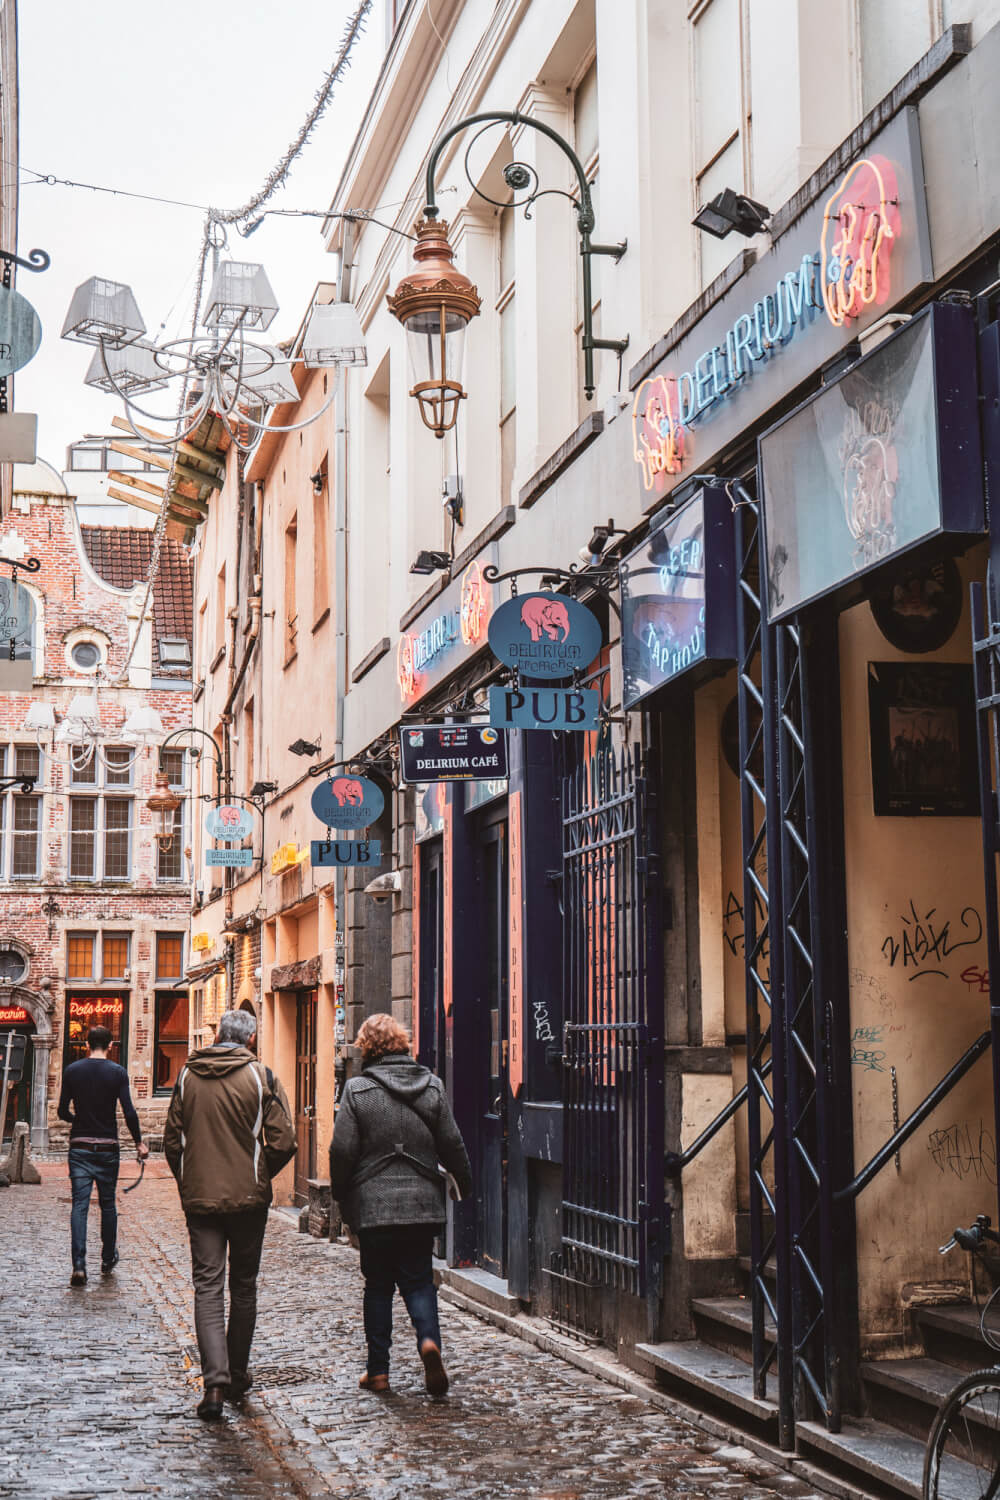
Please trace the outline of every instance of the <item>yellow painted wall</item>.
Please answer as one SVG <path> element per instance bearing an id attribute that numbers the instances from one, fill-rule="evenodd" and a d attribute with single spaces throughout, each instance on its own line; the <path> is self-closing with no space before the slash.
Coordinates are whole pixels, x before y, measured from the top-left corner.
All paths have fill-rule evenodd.
<path id="1" fill-rule="evenodd" d="M 988 1023 L 987 1000 L 978 977 L 985 971 L 981 829 L 979 817 L 876 817 L 873 812 L 868 702 L 868 662 L 908 660 L 883 638 L 866 603 L 841 615 L 840 634 L 853 1094 L 856 1168 L 865 1163 L 893 1131 L 892 1068 L 897 1072 L 899 1118 L 906 1117 Z M 953 1281 L 964 1274 L 965 1264 L 936 1254 L 954 1226 L 990 1209 L 996 1177 L 991 1070 L 987 1054 L 901 1151 L 899 1172 L 890 1164 L 857 1201 L 857 1233 L 862 1341 L 866 1350 L 892 1352 L 905 1334 L 904 1304 L 921 1284 Z M 961 623 L 946 646 L 917 660 L 971 662 L 971 636 L 967 598 Z M 976 575 L 981 556 L 961 564 L 964 585 Z"/>

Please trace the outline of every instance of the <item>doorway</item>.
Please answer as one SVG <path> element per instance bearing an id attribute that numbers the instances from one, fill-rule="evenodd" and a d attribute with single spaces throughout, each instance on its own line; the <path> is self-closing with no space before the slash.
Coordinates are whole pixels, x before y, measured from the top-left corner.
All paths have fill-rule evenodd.
<path id="1" fill-rule="evenodd" d="M 8 1142 L 12 1139 L 15 1124 L 22 1121 L 31 1124 L 34 1074 L 34 1048 L 32 1039 L 35 1031 L 34 1023 L 29 1020 L 10 1026 L 0 1025 L 0 1036 L 6 1037 L 7 1031 L 26 1036 L 26 1046 L 20 1080 L 9 1087 L 4 1114 L 4 1119 L 0 1120 L 0 1142 Z M 2 1092 L 2 1068 L 5 1046 L 0 1044 L 0 1092 Z"/>
<path id="2" fill-rule="evenodd" d="M 508 827 L 505 812 L 480 826 L 478 838 L 483 948 L 482 989 L 480 993 L 477 1068 L 486 1085 L 480 1114 L 477 1213 L 477 1260 L 482 1267 L 502 1279 L 507 1273 L 508 1075 Z"/>
<path id="3" fill-rule="evenodd" d="M 308 1180 L 316 1177 L 316 1152 L 317 1146 L 316 1123 L 317 1003 L 317 990 L 298 992 L 296 1008 L 296 1082 L 295 1111 L 297 1142 L 295 1165 L 295 1200 L 300 1205 L 308 1202 Z"/>
<path id="4" fill-rule="evenodd" d="M 421 846 L 420 860 L 418 1012 L 418 1060 L 443 1079 L 445 1075 L 445 1024 L 443 986 L 443 945 L 444 939 L 443 916 L 443 854 L 440 838 Z"/>

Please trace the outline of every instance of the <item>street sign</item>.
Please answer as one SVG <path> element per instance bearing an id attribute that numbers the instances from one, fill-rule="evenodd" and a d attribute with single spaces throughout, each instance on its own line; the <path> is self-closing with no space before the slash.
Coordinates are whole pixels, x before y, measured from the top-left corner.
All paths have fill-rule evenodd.
<path id="1" fill-rule="evenodd" d="M 7 376 L 22 368 L 33 358 L 40 345 L 42 330 L 38 315 L 31 303 L 22 295 L 12 288 L 0 286 L 0 376 Z"/>
<path id="2" fill-rule="evenodd" d="M 506 736 L 495 727 L 455 724 L 451 725 L 408 725 L 401 727 L 402 777 L 405 784 L 423 784 L 452 780 L 487 780 L 502 779 L 507 776 L 507 751 Z"/>
<path id="3" fill-rule="evenodd" d="M 589 609 L 570 597 L 550 592 L 536 592 L 513 597 L 494 612 L 488 627 L 489 647 L 499 661 L 530 679 L 566 679 L 588 668 L 602 648 L 602 627 Z"/>
<path id="4" fill-rule="evenodd" d="M 318 785 L 311 796 L 312 811 L 327 827 L 342 830 L 353 830 L 367 827 L 378 820 L 384 808 L 384 797 L 379 785 L 366 777 L 340 774 Z"/>
<path id="5" fill-rule="evenodd" d="M 237 805 L 223 804 L 209 810 L 205 818 L 205 828 L 210 837 L 238 843 L 253 834 L 254 823 L 252 812 Z"/>
<path id="6" fill-rule="evenodd" d="M 254 858 L 253 849 L 223 847 L 205 850 L 205 863 L 207 867 L 221 867 L 225 868 L 248 867 L 252 865 Z"/>
<path id="7" fill-rule="evenodd" d="M 311 841 L 311 862 L 314 867 L 328 867 L 377 865 L 381 863 L 382 855 L 381 840 L 339 840 Z"/>
<path id="8" fill-rule="evenodd" d="M 489 707 L 491 724 L 498 729 L 516 728 L 532 730 L 593 731 L 599 727 L 600 691 L 591 689 L 562 689 L 525 686 L 518 690 L 490 687 L 489 692 Z"/>

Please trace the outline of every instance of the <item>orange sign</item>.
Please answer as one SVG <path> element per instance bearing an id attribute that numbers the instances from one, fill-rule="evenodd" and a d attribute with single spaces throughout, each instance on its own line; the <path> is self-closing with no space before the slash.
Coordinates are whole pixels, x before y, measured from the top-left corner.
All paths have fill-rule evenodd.
<path id="1" fill-rule="evenodd" d="M 523 883 L 521 805 L 522 793 L 519 789 L 510 793 L 509 806 L 509 991 L 508 1039 L 509 1043 L 509 1079 L 511 1091 L 515 1096 L 519 1095 L 523 1081 L 523 926 L 522 887 Z"/>
<path id="2" fill-rule="evenodd" d="M 444 832 L 443 845 L 443 956 L 442 999 L 445 1016 L 451 1016 L 453 1000 L 453 965 L 454 953 L 453 930 L 454 909 L 453 902 L 454 876 L 454 806 L 449 798 L 443 809 Z"/>
<path id="3" fill-rule="evenodd" d="M 74 1020 L 99 1020 L 103 1018 L 124 1016 L 125 1004 L 123 999 L 110 997 L 106 999 L 100 998 L 81 1000 L 71 999 L 69 1003 L 69 1017 Z"/>
<path id="4" fill-rule="evenodd" d="M 21 1024 L 29 1022 L 31 1018 L 25 1007 L 16 1006 L 0 1006 L 0 1025 L 9 1024 Z"/>

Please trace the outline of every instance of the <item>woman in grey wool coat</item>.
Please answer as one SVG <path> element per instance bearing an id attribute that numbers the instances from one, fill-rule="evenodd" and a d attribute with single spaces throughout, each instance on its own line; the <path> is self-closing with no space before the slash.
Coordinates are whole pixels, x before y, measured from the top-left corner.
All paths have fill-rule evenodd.
<path id="1" fill-rule="evenodd" d="M 387 1014 L 368 1017 L 355 1038 L 362 1055 L 363 1072 L 348 1082 L 338 1108 L 330 1151 L 331 1194 L 360 1243 L 362 1273 L 365 1279 L 364 1318 L 368 1365 L 358 1384 L 368 1392 L 388 1392 L 393 1292 L 398 1285 L 415 1331 L 428 1393 L 441 1397 L 449 1387 L 442 1359 L 437 1294 L 432 1275 L 432 1244 L 445 1223 L 445 1170 L 454 1177 L 460 1196 L 468 1196 L 473 1188 L 469 1160 L 440 1079 L 412 1057 L 407 1030 Z"/>

